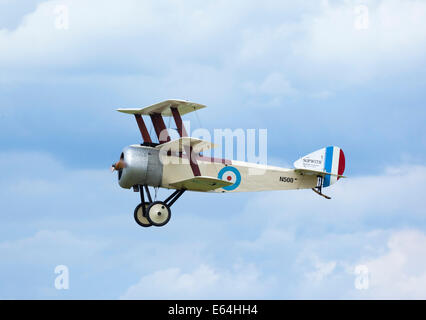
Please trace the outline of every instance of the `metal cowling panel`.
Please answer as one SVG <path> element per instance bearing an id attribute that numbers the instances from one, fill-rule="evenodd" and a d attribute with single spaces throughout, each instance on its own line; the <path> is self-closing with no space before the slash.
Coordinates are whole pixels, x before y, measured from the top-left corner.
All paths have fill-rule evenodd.
<path id="1" fill-rule="evenodd" d="M 148 161 L 146 175 L 146 180 L 145 184 L 151 186 L 158 187 L 161 185 L 162 179 L 163 169 L 163 165 L 160 160 L 159 155 L 159 150 L 153 148 L 149 150 L 148 155 Z"/>
<path id="2" fill-rule="evenodd" d="M 136 185 L 160 186 L 162 178 L 162 164 L 159 159 L 159 151 L 151 147 L 135 146 L 130 146 L 123 149 L 124 161 L 127 165 L 123 170 L 119 182 L 120 186 L 128 189 Z"/>

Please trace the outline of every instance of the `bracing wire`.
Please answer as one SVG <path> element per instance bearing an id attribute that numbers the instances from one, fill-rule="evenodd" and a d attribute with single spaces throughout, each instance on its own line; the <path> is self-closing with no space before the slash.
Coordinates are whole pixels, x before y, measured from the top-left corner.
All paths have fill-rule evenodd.
<path id="1" fill-rule="evenodd" d="M 200 118 L 198 114 L 198 110 L 194 110 L 196 111 L 194 112 L 197 119 L 197 121 L 200 129 L 201 127 L 202 129 L 202 126 Z"/>

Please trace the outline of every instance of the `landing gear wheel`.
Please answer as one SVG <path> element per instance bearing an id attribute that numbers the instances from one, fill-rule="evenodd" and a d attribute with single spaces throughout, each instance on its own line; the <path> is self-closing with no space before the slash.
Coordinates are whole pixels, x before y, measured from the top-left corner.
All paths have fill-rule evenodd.
<path id="1" fill-rule="evenodd" d="M 163 226 L 168 223 L 171 217 L 171 212 L 169 207 L 166 203 L 159 201 L 155 201 L 148 206 L 147 211 L 147 220 L 153 225 L 158 227 Z"/>
<path id="2" fill-rule="evenodd" d="M 134 218 L 137 224 L 138 224 L 143 227 L 149 227 L 152 225 L 147 218 L 148 217 L 143 216 L 142 203 L 135 208 L 134 213 Z M 148 210 L 147 209 L 150 204 L 151 203 L 145 203 L 146 212 L 148 212 Z"/>

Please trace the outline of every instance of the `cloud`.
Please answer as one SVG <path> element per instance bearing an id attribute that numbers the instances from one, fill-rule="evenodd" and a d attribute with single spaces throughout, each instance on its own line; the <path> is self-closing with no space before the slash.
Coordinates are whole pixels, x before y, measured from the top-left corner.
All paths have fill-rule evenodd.
<path id="1" fill-rule="evenodd" d="M 293 88 L 289 81 L 279 72 L 273 72 L 266 77 L 260 84 L 246 83 L 245 87 L 250 93 L 255 94 L 262 94 L 276 96 L 282 96 L 293 95 L 297 93 L 297 90 Z"/>
<path id="2" fill-rule="evenodd" d="M 339 243 L 332 245 L 348 249 L 348 236 L 360 246 L 370 246 L 369 250 L 362 249 L 369 258 L 359 259 L 352 250 L 352 257 L 334 256 L 336 260 L 324 261 L 318 255 L 325 256 L 326 247 L 321 250 L 309 248 L 309 241 L 304 241 L 294 244 L 299 248 L 304 248 L 302 254 L 294 255 L 285 250 L 289 257 L 297 257 L 294 269 L 289 270 L 280 268 L 281 273 L 271 272 L 268 279 L 253 266 L 238 266 L 230 270 L 219 270 L 207 265 L 200 265 L 191 272 L 184 272 L 179 268 L 163 269 L 144 276 L 136 284 L 129 287 L 121 297 L 123 299 L 206 299 L 223 298 L 227 299 L 276 298 L 292 297 L 298 299 L 314 299 L 323 298 L 340 299 L 424 299 L 425 295 L 424 284 L 426 280 L 424 252 L 426 233 L 415 229 L 386 232 L 377 231 L 363 234 L 343 235 L 336 235 L 335 240 Z M 369 282 L 368 288 L 364 290 L 356 289 L 355 282 L 358 276 L 352 271 L 359 265 L 367 265 Z M 371 242 L 373 236 L 381 241 L 375 243 Z M 286 289 L 278 287 L 280 283 L 286 283 Z M 320 239 L 324 245 L 329 244 L 326 239 Z M 268 261 L 264 259 L 263 264 L 267 265 Z M 360 240 L 364 236 L 368 240 Z M 276 259 L 281 259 L 279 254 Z"/>
<path id="3" fill-rule="evenodd" d="M 17 3 L 12 0 L 0 0 L 0 30 L 3 29 L 13 30 L 15 28 L 20 25 L 22 17 L 27 14 L 33 12 L 38 4 L 45 0 L 28 0 L 23 3 Z"/>
<path id="4" fill-rule="evenodd" d="M 369 279 L 369 288 L 364 291 L 363 296 L 376 299 L 426 299 L 426 233 L 415 229 L 408 229 L 394 232 L 389 238 L 387 242 L 387 251 L 380 255 L 369 259 L 361 260 L 360 264 L 366 265 L 368 269 Z"/>
<path id="5" fill-rule="evenodd" d="M 317 261 L 315 263 L 315 270 L 306 274 L 306 276 L 308 279 L 308 281 L 317 282 L 321 282 L 324 278 L 333 273 L 334 270 L 336 266 L 336 261 L 325 262 Z"/>
<path id="6" fill-rule="evenodd" d="M 271 73 L 264 83 L 267 87 L 259 91 L 294 92 L 294 84 L 309 73 L 310 77 L 351 82 L 368 80 L 387 68 L 387 73 L 405 68 L 421 61 L 426 48 L 421 40 L 425 37 L 424 18 L 426 14 L 426 5 L 420 1 L 408 1 L 394 0 L 367 3 L 369 27 L 364 31 L 354 27 L 357 17 L 357 3 L 350 1 L 339 3 L 324 1 L 320 3 L 314 1 L 301 4 L 268 2 L 260 4 L 238 1 L 231 4 L 225 1 L 211 3 L 159 1 L 155 2 L 129 0 L 121 2 L 119 6 L 114 1 L 99 1 L 65 0 L 39 3 L 35 11 L 25 16 L 20 26 L 14 30 L 0 30 L 0 41 L 5 49 L 0 53 L 2 69 L 14 71 L 15 77 L 32 75 L 27 70 L 32 70 L 36 80 L 38 74 L 54 73 L 80 74 L 153 75 L 163 77 L 177 66 L 188 64 L 208 66 L 218 69 L 232 69 L 250 80 L 253 71 L 272 70 L 286 74 L 287 81 Z M 58 18 L 55 9 L 59 4 L 67 7 L 70 23 L 68 31 L 55 28 L 55 22 Z M 292 19 L 282 19 L 288 14 L 293 14 Z M 277 83 L 283 84 L 284 88 L 275 88 Z"/>
<path id="7" fill-rule="evenodd" d="M 328 91 L 332 88 L 339 89 L 348 85 L 363 84 L 382 76 L 411 70 L 416 64 L 425 62 L 423 58 L 426 47 L 423 40 L 425 36 L 424 19 L 426 15 L 426 4 L 420 1 L 410 1 L 392 0 L 390 1 L 370 1 L 363 5 L 364 10 L 356 10 L 360 6 L 356 1 L 334 2 L 324 1 L 315 5 L 310 2 L 310 9 L 290 21 L 282 21 L 274 20 L 268 24 L 251 26 L 244 34 L 239 57 L 244 63 L 254 65 L 258 71 L 264 68 L 284 70 L 293 83 L 303 82 L 305 89 L 312 84 L 320 88 L 319 80 L 323 86 L 322 91 Z M 361 29 L 356 27 L 357 22 L 362 16 L 366 14 L 367 28 Z"/>
<path id="8" fill-rule="evenodd" d="M 23 22 L 17 29 L 12 31 L 2 30 L 0 34 L 0 42 L 8 45 L 6 51 L 2 51 L 1 57 L 3 67 L 20 69 L 20 66 L 34 70 L 57 71 L 61 70 L 72 71 L 84 70 L 90 73 L 100 72 L 126 74 L 142 73 L 147 74 L 157 74 L 166 68 L 177 64 L 175 62 L 182 59 L 193 62 L 205 58 L 211 48 L 217 55 L 209 55 L 208 61 L 215 62 L 223 55 L 217 48 L 224 45 L 232 45 L 230 38 L 221 36 L 223 31 L 231 27 L 235 23 L 231 11 L 221 10 L 229 6 L 223 1 L 212 4 L 201 4 L 193 2 L 180 2 L 160 1 L 156 2 L 128 0 L 118 5 L 113 1 L 93 1 L 89 3 L 79 0 L 67 1 L 51 1 L 39 4 L 34 12 L 26 16 Z M 59 5 L 68 7 L 69 29 L 63 30 L 55 27 L 55 21 L 59 18 L 54 9 Z M 97 43 L 94 51 L 93 43 Z"/>
<path id="9" fill-rule="evenodd" d="M 107 170 L 92 170 L 70 169 L 50 155 L 43 153 L 5 153 L 0 159 L 0 167 L 14 167 L 14 172 L 6 171 L 1 184 L 3 191 L 1 201 L 2 226 L 0 252 L 4 258 L 1 266 L 5 288 L 13 288 L 15 282 L 7 281 L 7 275 L 13 274 L 13 270 L 27 266 L 35 276 L 24 284 L 28 289 L 25 297 L 59 297 L 57 292 L 50 289 L 53 267 L 58 264 L 69 265 L 74 289 L 66 296 L 73 297 L 137 298 L 153 299 L 158 298 L 335 298 L 422 297 L 424 292 L 417 284 L 423 284 L 425 228 L 423 217 L 424 200 L 412 191 L 420 189 L 426 176 L 426 167 L 407 165 L 386 168 L 381 175 L 352 177 L 341 181 L 326 190 L 334 198 L 329 201 L 319 197 L 309 190 L 277 193 L 236 194 L 232 195 L 188 194 L 174 205 L 172 222 L 166 228 L 142 229 L 133 222 L 132 211 L 138 201 L 131 192 L 119 192 L 116 182 Z M 354 285 L 355 278 L 354 269 L 359 264 L 368 266 L 370 273 L 370 289 L 358 291 Z M 7 297 L 25 296 L 17 288 L 2 296 Z M 97 285 L 90 289 L 85 284 L 88 278 Z M 116 280 L 100 285 L 105 277 Z M 214 206 L 205 205 L 213 200 L 220 201 Z M 44 164 L 50 171 L 38 170 Z"/>
<path id="10" fill-rule="evenodd" d="M 359 299 L 402 298 L 424 298 L 423 282 L 424 280 L 423 251 L 426 226 L 423 221 L 425 202 L 415 191 L 420 189 L 426 176 L 426 167 L 405 165 L 397 167 L 387 167 L 381 175 L 353 177 L 340 181 L 323 192 L 332 195 L 332 201 L 324 200 L 306 191 L 287 192 L 282 197 L 272 194 L 258 194 L 248 202 L 244 215 L 246 227 L 256 223 L 258 230 L 253 232 L 249 239 L 239 242 L 236 247 L 262 259 L 264 268 L 280 265 L 283 272 L 294 277 L 290 280 L 284 275 L 279 281 L 288 283 L 289 290 L 281 293 L 279 297 L 286 297 L 289 292 L 292 297 L 303 298 Z M 354 270 L 357 265 L 365 265 L 369 268 L 370 284 L 369 290 L 356 290 L 354 283 L 358 275 L 354 274 Z"/>
<path id="11" fill-rule="evenodd" d="M 44 1 L 23 18 L 18 28 L 0 30 L 0 43 L 3 49 L 0 53 L 0 136 L 5 150 L 24 144 L 33 150 L 52 150 L 70 165 L 82 165 L 81 153 L 89 154 L 83 161 L 93 167 L 112 156 L 107 146 L 117 150 L 130 140 L 135 142 L 141 140 L 136 127 L 129 127 L 130 119 L 114 114 L 114 108 L 142 106 L 169 98 L 180 98 L 197 101 L 211 107 L 201 112 L 210 121 L 202 123 L 212 128 L 243 126 L 271 130 L 270 145 L 274 157 L 319 145 L 329 140 L 352 149 L 360 171 L 370 168 L 373 173 L 382 165 L 372 161 L 377 153 L 397 164 L 395 149 L 418 155 L 424 150 L 418 146 L 426 141 L 420 133 L 425 111 L 421 104 L 424 55 L 422 17 L 426 15 L 423 4 L 415 1 L 383 1 L 367 3 L 371 23 L 368 30 L 358 30 L 354 28 L 356 2 L 307 1 L 302 3 L 265 1 L 261 3 L 242 1 L 228 2 L 128 1 L 76 1 Z M 55 8 L 59 3 L 69 6 L 69 30 L 55 29 Z M 397 26 L 379 23 L 387 14 Z M 321 135 L 317 134 L 318 121 L 334 124 L 321 126 Z M 288 136 L 310 137 L 306 139 L 281 139 Z M 273 110 L 273 118 L 269 112 L 257 112 L 264 107 Z M 239 118 L 223 116 L 232 110 Z M 14 139 L 6 139 L 7 132 L 15 132 Z M 394 43 L 390 34 L 398 34 Z"/>
<path id="12" fill-rule="evenodd" d="M 190 1 L 101 1 L 63 0 L 27 5 L 18 20 L 0 29 L 0 91 L 1 165 L 3 169 L 0 183 L 1 249 L 7 260 L 2 260 L 2 297 L 47 297 L 36 288 L 50 284 L 53 263 L 72 260 L 72 296 L 78 298 L 150 297 L 147 287 L 161 298 L 165 291 L 176 297 L 221 297 L 224 289 L 229 291 L 229 297 L 306 298 L 421 297 L 424 292 L 416 283 L 423 284 L 423 273 L 415 268 L 417 255 L 425 255 L 413 242 L 423 243 L 425 198 L 420 195 L 426 175 L 421 144 L 424 140 L 423 75 L 425 4 L 419 1 L 365 1 L 369 14 L 369 27 L 361 30 L 355 28 L 357 2 L 308 1 L 304 2 Z M 174 205 L 172 222 L 165 229 L 140 230 L 131 217 L 138 200 L 136 194 L 118 189 L 116 178 L 106 170 L 124 144 L 141 139 L 133 120 L 115 115 L 113 107 L 146 105 L 169 97 L 193 100 L 210 105 L 205 114 L 210 125 L 220 128 L 228 126 L 267 127 L 269 131 L 270 158 L 282 159 L 325 143 L 341 145 L 347 153 L 349 178 L 325 190 L 333 199 L 327 202 L 309 190 L 252 194 L 210 195 L 188 193 Z M 353 268 L 364 263 L 371 271 L 370 290 L 355 290 Z M 57 4 L 69 5 L 69 27 L 66 31 L 55 28 Z M 275 113 L 259 112 L 262 106 L 271 106 Z M 31 274 L 31 281 L 19 279 L 23 274 Z M 401 161 L 403 152 L 413 158 Z"/>
<path id="13" fill-rule="evenodd" d="M 7 240 L 0 243 L 0 253 L 4 259 L 2 264 L 15 263 L 18 261 L 26 263 L 49 263 L 53 265 L 63 263 L 67 260 L 67 263 L 75 263 L 82 259 L 86 259 L 105 248 L 106 243 L 98 240 L 79 236 L 65 230 L 39 230 L 32 236 L 26 238 L 14 240 Z"/>
<path id="14" fill-rule="evenodd" d="M 324 230 L 330 231 L 330 227 L 353 231 L 360 227 L 370 226 L 380 228 L 392 226 L 398 223 L 402 226 L 410 223 L 424 226 L 423 220 L 424 208 L 426 206 L 425 199 L 419 197 L 415 190 L 420 190 L 426 175 L 426 167 L 418 165 L 394 167 L 388 167 L 383 174 L 371 176 L 350 177 L 349 179 L 341 179 L 335 185 L 324 189 L 324 193 L 333 197 L 330 201 L 317 197 L 306 197 L 310 190 L 300 191 L 290 191 L 283 197 L 278 197 L 274 192 L 255 197 L 250 202 L 249 208 L 257 208 L 246 213 L 252 219 L 256 219 L 255 215 L 258 210 L 269 212 L 267 221 L 269 225 L 290 225 L 296 228 L 301 228 L 303 223 L 309 219 L 317 232 Z"/>
<path id="15" fill-rule="evenodd" d="M 29 221 L 36 221 L 41 215 L 35 216 L 30 212 L 42 213 L 42 217 L 64 217 L 71 212 L 74 217 L 81 217 L 86 215 L 90 212 L 95 212 L 98 205 L 96 199 L 101 195 L 106 199 L 109 194 L 111 199 L 118 188 L 115 176 L 110 174 L 107 167 L 103 170 L 71 169 L 64 167 L 62 163 L 50 155 L 42 152 L 7 152 L 0 155 L 0 165 L 4 168 L 9 168 L 0 181 L 0 185 L 3 191 L 0 197 L 1 216 L 10 221 L 17 221 L 25 217 Z"/>
<path id="16" fill-rule="evenodd" d="M 206 265 L 200 265 L 191 272 L 184 272 L 178 268 L 173 268 L 157 271 L 142 277 L 138 283 L 129 287 L 125 293 L 120 297 L 123 299 L 245 299 L 262 298 L 271 284 L 270 279 L 264 279 L 254 266 L 248 265 L 235 266 L 232 270 L 218 270 Z"/>

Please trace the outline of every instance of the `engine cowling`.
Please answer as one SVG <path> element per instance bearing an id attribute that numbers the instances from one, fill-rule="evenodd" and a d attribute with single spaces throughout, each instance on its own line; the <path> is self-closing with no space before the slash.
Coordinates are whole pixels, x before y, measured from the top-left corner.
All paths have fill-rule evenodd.
<path id="1" fill-rule="evenodd" d="M 119 170 L 118 175 L 119 185 L 123 188 L 128 189 L 136 185 L 146 185 L 156 187 L 160 187 L 162 179 L 163 166 L 159 158 L 159 150 L 151 147 L 136 145 L 132 145 L 125 148 L 122 153 L 120 159 L 124 164 L 123 168 Z"/>

